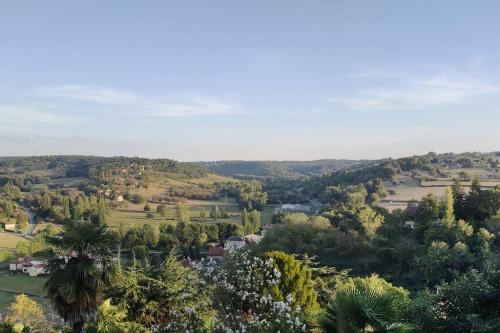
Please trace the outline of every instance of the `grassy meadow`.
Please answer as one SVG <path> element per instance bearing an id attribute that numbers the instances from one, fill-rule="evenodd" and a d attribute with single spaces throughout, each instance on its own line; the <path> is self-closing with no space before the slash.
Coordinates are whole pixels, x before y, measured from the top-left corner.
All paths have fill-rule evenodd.
<path id="1" fill-rule="evenodd" d="M 46 278 L 42 277 L 30 277 L 27 275 L 19 273 L 15 274 L 10 273 L 7 268 L 0 271 L 0 314 L 4 315 L 7 313 L 9 305 L 14 301 L 16 294 L 26 294 L 43 305 L 48 305 L 48 300 L 44 298 L 45 294 L 43 288 Z"/>
<path id="2" fill-rule="evenodd" d="M 27 239 L 23 237 L 18 234 L 4 232 L 0 232 L 0 249 L 15 249 L 18 243 L 21 242 L 27 242 Z"/>

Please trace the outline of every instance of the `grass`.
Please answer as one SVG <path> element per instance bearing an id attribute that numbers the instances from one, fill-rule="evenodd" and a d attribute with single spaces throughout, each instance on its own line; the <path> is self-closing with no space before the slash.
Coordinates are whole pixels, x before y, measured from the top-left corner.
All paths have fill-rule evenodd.
<path id="1" fill-rule="evenodd" d="M 455 182 L 451 179 L 445 179 L 441 180 L 423 181 L 421 183 L 422 188 L 423 187 L 441 187 L 452 186 Z M 500 185 L 500 181 L 488 180 L 480 180 L 481 186 L 484 188 L 491 188 L 497 186 L 495 185 Z M 471 181 L 462 181 L 462 186 L 467 187 L 471 185 Z"/>
<path id="2" fill-rule="evenodd" d="M 261 214 L 261 225 L 266 224 L 271 224 L 271 220 L 274 213 L 275 205 L 267 205 L 264 209 Z"/>
<path id="3" fill-rule="evenodd" d="M 0 273 L 0 314 L 5 315 L 8 311 L 10 304 L 15 300 L 15 296 L 19 294 L 26 294 L 31 298 L 40 303 L 44 309 L 49 309 L 49 304 L 48 299 L 44 298 L 45 294 L 43 288 L 46 278 L 42 277 L 30 277 L 21 273 L 13 274 L 6 270 L 2 270 Z"/>
<path id="4" fill-rule="evenodd" d="M 111 210 L 107 224 L 112 227 L 118 227 L 122 225 L 127 228 L 141 226 L 145 224 L 151 224 L 156 227 L 165 222 L 173 222 L 177 219 L 176 212 L 176 205 L 170 204 L 167 205 L 167 213 L 165 217 L 161 217 L 156 211 L 157 204 L 150 203 L 151 211 L 154 215 L 153 218 L 146 218 L 146 212 L 143 211 L 144 205 L 138 205 L 130 204 L 126 207 Z M 209 213 L 216 204 L 219 209 L 223 209 L 231 215 L 226 219 L 217 219 L 217 222 L 226 222 L 241 223 L 241 215 L 242 211 L 236 202 L 233 198 L 222 198 L 218 200 L 186 200 L 184 204 L 189 208 L 191 219 L 206 222 L 210 222 L 215 221 L 209 217 Z M 270 223 L 273 212 L 274 206 L 267 206 L 262 213 L 261 218 L 261 223 L 264 224 Z M 205 211 L 207 218 L 201 220 L 199 216 L 201 211 Z"/>
<path id="5" fill-rule="evenodd" d="M 127 228 L 137 227 L 146 224 L 150 224 L 156 227 L 162 223 L 168 221 L 164 218 L 155 213 L 153 218 L 147 218 L 145 211 L 129 210 L 121 209 L 117 210 L 111 210 L 110 215 L 107 220 L 107 224 L 111 227 L 119 227 L 122 225 Z"/>
<path id="6" fill-rule="evenodd" d="M 21 242 L 27 242 L 27 239 L 26 239 L 22 237 L 18 234 L 10 233 L 6 233 L 2 232 L 1 234 L 0 232 L 0 249 L 15 249 L 18 243 Z"/>
<path id="7" fill-rule="evenodd" d="M 52 225 L 58 232 L 62 230 L 62 225 L 58 224 L 50 223 L 43 222 L 45 223 L 40 223 L 36 224 L 34 231 L 34 234 L 36 234 L 44 230 L 50 225 Z"/>
<path id="8" fill-rule="evenodd" d="M 0 274 L 0 290 L 5 292 L 20 293 L 25 293 L 29 295 L 41 296 L 45 296 L 45 293 L 43 289 L 43 286 L 46 280 L 46 277 L 31 277 L 26 274 L 21 273 L 17 273 L 13 274 L 6 270 L 3 270 Z"/>

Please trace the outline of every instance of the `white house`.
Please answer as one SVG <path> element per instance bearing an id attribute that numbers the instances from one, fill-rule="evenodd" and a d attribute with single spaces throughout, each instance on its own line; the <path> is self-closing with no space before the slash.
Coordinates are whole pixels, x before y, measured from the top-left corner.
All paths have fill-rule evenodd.
<path id="1" fill-rule="evenodd" d="M 410 220 L 408 221 L 406 221 L 403 226 L 406 228 L 411 229 L 413 229 L 411 230 L 415 229 L 415 222 Z"/>
<path id="2" fill-rule="evenodd" d="M 41 274 L 45 274 L 48 273 L 43 263 L 39 262 L 40 263 L 33 264 L 27 271 L 27 272 L 31 277 L 35 277 Z"/>
<path id="3" fill-rule="evenodd" d="M 1 224 L 3 228 L 4 229 L 8 231 L 15 231 L 16 229 L 16 223 L 14 222 L 5 222 L 1 223 Z"/>
<path id="4" fill-rule="evenodd" d="M 246 245 L 246 242 L 244 238 L 237 236 L 230 236 L 225 242 L 224 247 L 224 251 L 226 251 L 230 252 L 238 250 L 242 248 Z"/>
<path id="5" fill-rule="evenodd" d="M 39 260 L 36 260 L 31 257 L 22 257 L 17 259 L 9 264 L 9 270 L 14 271 L 19 271 L 27 274 L 30 276 L 35 277 L 41 274 L 46 274 L 47 272 L 43 261 Z"/>
<path id="6" fill-rule="evenodd" d="M 275 210 L 275 212 L 302 212 L 307 213 L 305 212 L 310 212 L 312 209 L 310 205 L 298 204 L 280 204 Z"/>

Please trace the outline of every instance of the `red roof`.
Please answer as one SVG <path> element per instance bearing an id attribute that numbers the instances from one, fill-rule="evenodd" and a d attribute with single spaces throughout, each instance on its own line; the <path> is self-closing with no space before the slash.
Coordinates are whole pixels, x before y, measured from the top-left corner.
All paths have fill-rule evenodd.
<path id="1" fill-rule="evenodd" d="M 208 250 L 208 256 L 223 256 L 224 252 L 224 249 L 220 246 L 216 246 L 214 247 L 210 247 Z"/>

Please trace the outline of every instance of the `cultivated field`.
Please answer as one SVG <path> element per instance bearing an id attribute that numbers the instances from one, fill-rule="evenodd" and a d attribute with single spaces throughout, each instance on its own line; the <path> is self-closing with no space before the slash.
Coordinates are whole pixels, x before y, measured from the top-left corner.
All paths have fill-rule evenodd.
<path id="1" fill-rule="evenodd" d="M 424 171 L 419 171 L 420 177 L 431 179 L 433 180 L 421 180 L 412 178 L 409 174 L 399 175 L 393 178 L 393 182 L 388 180 L 385 185 L 389 193 L 378 205 L 391 211 L 398 208 L 402 209 L 406 208 L 409 201 L 415 200 L 420 201 L 425 196 L 429 194 L 435 195 L 437 198 L 442 199 L 445 193 L 446 187 L 453 185 L 455 179 L 449 178 L 432 176 Z M 491 188 L 500 185 L 500 176 L 496 179 L 498 172 L 476 168 L 469 168 L 467 169 L 443 169 L 444 172 L 449 173 L 453 177 L 458 178 L 460 172 L 464 171 L 472 177 L 479 177 L 482 188 Z M 468 191 L 471 181 L 461 181 L 465 191 Z"/>

